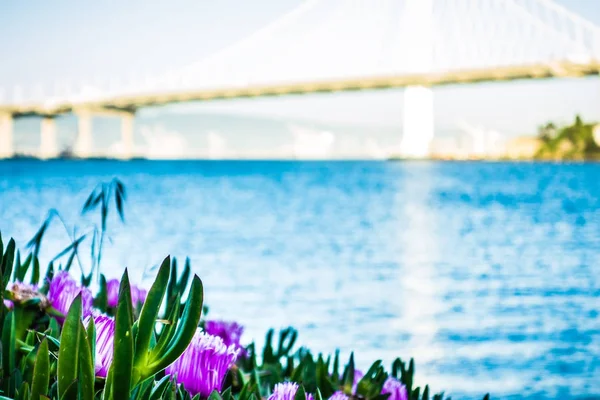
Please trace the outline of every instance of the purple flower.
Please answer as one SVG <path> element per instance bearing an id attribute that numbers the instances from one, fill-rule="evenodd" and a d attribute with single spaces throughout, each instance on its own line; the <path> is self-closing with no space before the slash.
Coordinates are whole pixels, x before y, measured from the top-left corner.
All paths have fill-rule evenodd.
<path id="1" fill-rule="evenodd" d="M 67 271 L 60 271 L 55 275 L 50 283 L 47 297 L 52 307 L 65 316 L 66 316 L 73 301 L 80 292 L 82 295 L 82 313 L 84 318 L 91 315 L 93 298 L 90 290 L 77 284 L 75 280 L 71 277 Z M 62 323 L 65 319 L 58 317 L 57 320 Z"/>
<path id="2" fill-rule="evenodd" d="M 385 382 L 381 394 L 390 394 L 388 400 L 408 400 L 408 394 L 406 388 L 400 381 L 390 375 Z M 353 393 L 356 393 L 357 385 L 364 375 L 361 371 L 355 370 L 353 390 Z M 334 400 L 345 400 L 341 398 L 337 399 Z"/>
<path id="3" fill-rule="evenodd" d="M 120 281 L 117 279 L 112 279 L 106 282 L 107 296 L 107 305 L 110 307 L 114 308 L 117 306 L 118 302 L 118 297 L 120 285 Z"/>
<path id="4" fill-rule="evenodd" d="M 117 279 L 112 279 L 106 282 L 107 288 L 107 305 L 112 308 L 116 308 L 118 304 L 119 291 L 120 285 L 120 281 Z M 139 288 L 134 285 L 131 285 L 130 288 L 131 297 L 133 306 L 136 307 L 141 304 L 145 301 L 147 295 L 147 291 Z"/>
<path id="5" fill-rule="evenodd" d="M 286 382 L 280 383 L 275 385 L 273 392 L 268 398 L 268 400 L 294 400 L 297 391 L 300 386 L 296 383 L 292 382 Z M 307 392 L 306 397 L 307 400 L 314 400 L 313 396 Z"/>
<path id="6" fill-rule="evenodd" d="M 106 377 L 113 358 L 113 348 L 115 328 L 115 322 L 113 318 L 101 314 L 93 316 L 96 331 L 95 354 L 95 375 L 101 377 Z M 86 328 L 92 316 L 88 316 L 84 322 Z"/>
<path id="7" fill-rule="evenodd" d="M 390 394 L 388 400 L 408 400 L 408 395 L 406 387 L 398 380 L 390 375 L 385 382 L 382 390 L 382 394 Z"/>
<path id="8" fill-rule="evenodd" d="M 206 398 L 215 390 L 219 391 L 222 389 L 223 381 L 228 370 L 236 361 L 239 351 L 235 345 L 226 346 L 220 337 L 197 331 L 188 347 L 183 353 L 178 360 L 166 368 L 166 373 L 172 375 L 176 375 L 178 383 L 182 384 L 187 391 L 193 396 L 199 393 L 202 396 Z"/>
<path id="9" fill-rule="evenodd" d="M 361 371 L 357 369 L 355 369 L 354 374 L 354 378 L 353 382 L 352 393 L 356 394 L 358 384 L 363 377 L 364 377 L 364 373 Z"/>
<path id="10" fill-rule="evenodd" d="M 328 399 L 331 400 L 349 400 L 349 396 L 348 396 L 344 393 L 341 391 L 337 391 Z"/>
<path id="11" fill-rule="evenodd" d="M 131 290 L 132 298 L 132 304 L 136 307 L 143 304 L 144 303 L 147 296 L 147 292 L 145 289 L 139 288 L 135 286 L 132 286 Z"/>
<path id="12" fill-rule="evenodd" d="M 244 327 L 235 322 L 221 321 L 214 320 L 210 320 L 205 322 L 204 331 L 209 334 L 220 337 L 226 346 L 234 345 L 238 348 L 242 349 L 240 342 L 241 336 L 243 333 Z"/>
<path id="13" fill-rule="evenodd" d="M 12 310 L 14 307 L 14 305 L 12 301 L 8 300 L 4 300 L 3 302 L 5 306 L 8 310 Z"/>

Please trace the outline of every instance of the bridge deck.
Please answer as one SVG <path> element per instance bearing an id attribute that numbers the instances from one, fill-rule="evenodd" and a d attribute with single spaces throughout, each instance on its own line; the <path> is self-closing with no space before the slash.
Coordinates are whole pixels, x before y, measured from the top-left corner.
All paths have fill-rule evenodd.
<path id="1" fill-rule="evenodd" d="M 0 113 L 8 113 L 15 116 L 40 115 L 52 116 L 71 112 L 77 109 L 98 110 L 123 110 L 132 111 L 139 108 L 185 102 L 256 97 L 274 96 L 328 92 L 369 90 L 415 86 L 438 86 L 458 84 L 535 79 L 582 77 L 600 74 L 600 63 L 595 61 L 584 64 L 566 61 L 549 64 L 541 64 L 455 71 L 436 73 L 389 76 L 357 78 L 351 79 L 250 86 L 193 90 L 118 96 L 87 101 L 73 102 L 66 101 L 51 105 L 35 104 L 9 105 L 0 105 Z"/>

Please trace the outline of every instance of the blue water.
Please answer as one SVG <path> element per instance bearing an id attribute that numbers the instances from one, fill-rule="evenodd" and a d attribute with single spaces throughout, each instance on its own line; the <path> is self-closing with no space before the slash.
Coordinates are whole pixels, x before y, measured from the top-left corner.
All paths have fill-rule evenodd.
<path id="1" fill-rule="evenodd" d="M 362 369 L 379 357 L 389 364 L 396 356 L 416 358 L 418 384 L 426 382 L 456 398 L 476 398 L 488 391 L 496 398 L 600 398 L 600 164 L 574 164 L 321 162 L 52 162 L 0 161 L 0 226 L 3 236 L 14 236 L 22 245 L 33 235 L 49 208 L 56 207 L 69 227 L 76 222 L 84 232 L 93 219 L 78 216 L 86 196 L 98 182 L 118 176 L 128 188 L 125 226 L 113 216 L 109 219 L 110 237 L 103 262 L 107 276 L 118 276 L 127 265 L 135 280 L 149 286 L 152 273 L 143 272 L 169 254 L 191 258 L 195 272 L 203 279 L 210 318 L 236 319 L 247 326 L 246 338 L 261 341 L 266 328 L 293 325 L 300 330 L 300 342 L 318 351 L 353 350 Z M 41 255 L 47 259 L 68 243 L 64 228 L 54 224 Z"/>

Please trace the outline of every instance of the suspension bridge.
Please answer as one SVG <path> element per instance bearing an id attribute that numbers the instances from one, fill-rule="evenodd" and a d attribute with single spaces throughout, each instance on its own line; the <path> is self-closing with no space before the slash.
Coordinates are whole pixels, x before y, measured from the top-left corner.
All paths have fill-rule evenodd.
<path id="1" fill-rule="evenodd" d="M 600 27 L 551 0 L 306 0 L 297 7 L 251 35 L 196 63 L 130 84 L 105 88 L 89 85 L 76 92 L 44 94 L 40 89 L 35 96 L 24 97 L 20 91 L 12 99 L 0 100 L 0 158 L 14 155 L 13 138 L 13 120 L 29 116 L 42 116 L 40 158 L 51 158 L 58 155 L 55 116 L 73 112 L 78 118 L 78 131 L 74 152 L 77 157 L 87 158 L 93 153 L 92 118 L 101 114 L 121 117 L 122 158 L 133 157 L 133 129 L 135 112 L 140 108 L 185 102 L 328 92 L 404 88 L 403 130 L 401 144 L 402 156 L 417 158 L 427 156 L 434 133 L 433 87 L 444 85 L 471 84 L 480 82 L 582 77 L 600 74 Z"/>

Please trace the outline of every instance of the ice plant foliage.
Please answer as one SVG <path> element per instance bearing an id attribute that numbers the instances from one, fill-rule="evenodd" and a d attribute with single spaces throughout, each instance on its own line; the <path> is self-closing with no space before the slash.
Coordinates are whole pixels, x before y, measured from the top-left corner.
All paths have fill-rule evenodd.
<path id="1" fill-rule="evenodd" d="M 166 374 L 176 375 L 178 383 L 182 384 L 185 389 L 192 395 L 200 394 L 201 396 L 208 397 L 214 390 L 221 391 L 225 376 L 230 367 L 235 363 L 239 352 L 235 345 L 227 346 L 220 337 L 211 335 L 204 332 L 198 331 L 194 336 L 190 344 L 177 361 L 171 365 L 166 370 Z"/>
<path id="2" fill-rule="evenodd" d="M 67 271 L 60 271 L 54 276 L 49 285 L 49 289 L 47 297 L 52 307 L 63 315 L 66 315 L 74 299 L 81 293 L 82 299 L 82 309 L 83 317 L 87 317 L 91 314 L 92 310 L 93 297 L 91 292 L 88 288 L 80 286 L 69 274 Z M 62 322 L 63 318 L 57 318 Z"/>
<path id="3" fill-rule="evenodd" d="M 94 322 L 96 331 L 95 346 L 95 375 L 101 377 L 106 377 L 113 358 L 113 352 L 115 329 L 115 322 L 113 318 L 100 314 L 92 316 L 88 316 L 85 321 L 85 327 L 89 326 L 89 323 L 92 318 Z"/>
<path id="4" fill-rule="evenodd" d="M 120 283 L 119 279 L 111 279 L 106 282 L 107 296 L 107 303 L 108 307 L 117 308 Z M 131 285 L 131 297 L 133 306 L 136 307 L 144 302 L 147 295 L 147 291 L 138 287 L 134 285 Z"/>
<path id="5" fill-rule="evenodd" d="M 408 393 L 405 385 L 393 376 L 388 376 L 383 385 L 381 392 L 381 394 L 389 394 L 388 400 L 408 400 Z M 353 381 L 352 394 L 357 394 L 357 387 L 359 383 L 364 376 L 364 374 L 361 370 L 355 369 L 354 372 L 354 377 Z M 332 396 L 333 400 L 347 400 L 343 397 L 347 395 L 340 391 L 341 392 L 337 392 Z"/>

